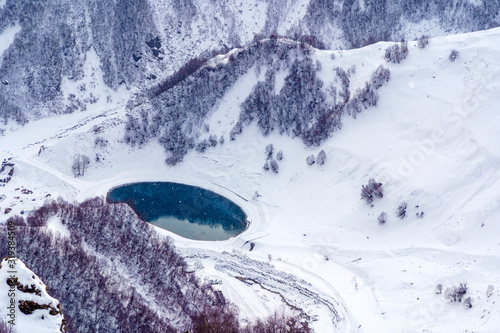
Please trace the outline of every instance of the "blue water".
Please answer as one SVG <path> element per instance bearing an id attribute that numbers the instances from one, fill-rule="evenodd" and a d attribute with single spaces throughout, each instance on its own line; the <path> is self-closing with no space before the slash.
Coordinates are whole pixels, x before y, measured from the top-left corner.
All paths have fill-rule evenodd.
<path id="1" fill-rule="evenodd" d="M 197 240 L 226 240 L 236 236 L 246 230 L 247 224 L 246 215 L 241 208 L 228 199 L 215 193 L 198 187 L 182 184 L 167 182 L 144 182 L 124 185 L 114 188 L 107 194 L 107 200 L 112 203 L 127 203 L 138 215 L 141 219 L 186 238 Z"/>

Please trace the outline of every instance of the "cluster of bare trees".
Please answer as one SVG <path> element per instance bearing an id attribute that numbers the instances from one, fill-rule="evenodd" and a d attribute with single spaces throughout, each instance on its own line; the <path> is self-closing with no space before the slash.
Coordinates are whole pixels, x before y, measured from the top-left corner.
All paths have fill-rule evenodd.
<path id="1" fill-rule="evenodd" d="M 281 161 L 283 158 L 283 153 L 281 150 L 276 153 L 276 159 L 274 156 L 274 148 L 273 144 L 269 144 L 266 148 L 266 161 L 263 167 L 264 170 L 266 171 L 270 170 L 274 172 L 274 173 L 278 173 L 279 172 L 279 168 L 278 161 Z"/>
<path id="2" fill-rule="evenodd" d="M 191 323 L 192 319 L 203 308 L 221 309 L 210 286 L 199 282 L 194 272 L 188 269 L 184 259 L 177 254 L 170 239 L 161 237 L 135 215 L 129 207 L 123 204 L 107 204 L 99 197 L 75 205 L 62 200 L 54 201 L 42 207 L 26 220 L 19 217 L 12 218 L 18 227 L 16 233 L 19 258 L 48 284 L 51 295 L 60 300 L 63 312 L 68 320 L 68 329 L 83 332 L 118 332 L 122 329 L 133 327 L 136 332 L 168 332 L 180 330 Z M 51 217 L 58 218 L 69 231 L 71 236 L 65 237 L 47 231 L 46 224 Z M 1 243 L 0 253 L 6 255 L 6 243 Z"/>
<path id="3" fill-rule="evenodd" d="M 407 41 L 401 41 L 400 43 L 396 43 L 390 47 L 386 49 L 385 53 L 385 57 L 386 61 L 394 63 L 399 63 L 406 58 L 409 52 L 408 49 L 408 45 Z"/>
<path id="4" fill-rule="evenodd" d="M 84 176 L 87 168 L 90 163 L 90 158 L 86 155 L 76 154 L 74 157 L 72 165 L 72 172 L 75 178 L 77 177 Z"/>
<path id="5" fill-rule="evenodd" d="M 293 314 L 287 314 L 284 312 L 277 312 L 264 319 L 259 319 L 255 323 L 242 327 L 237 320 L 237 309 L 229 306 L 220 312 L 209 309 L 205 310 L 193 319 L 193 323 L 188 332 L 199 333 L 203 332 L 212 333 L 224 332 L 229 333 L 287 333 L 291 332 L 298 333 L 309 333 L 313 332 L 308 322 L 303 320 L 299 315 Z"/>
<path id="6" fill-rule="evenodd" d="M 313 49 L 307 43 L 293 43 L 275 38 L 260 40 L 245 48 L 231 54 L 226 62 L 204 66 L 205 61 L 193 59 L 151 93 L 138 99 L 136 105 L 130 103 L 131 113 L 126 124 L 125 143 L 140 146 L 154 138 L 164 147 L 167 154 L 166 163 L 172 165 L 180 163 L 187 152 L 193 148 L 201 152 L 217 144 L 216 136 L 205 126 L 205 118 L 218 104 L 230 87 L 254 66 L 259 70 L 265 68 L 265 80 L 256 83 L 252 91 L 242 104 L 239 119 L 231 130 L 229 137 L 233 141 L 250 123 L 256 123 L 264 136 L 274 132 L 300 138 L 308 146 L 317 146 L 329 137 L 333 131 L 342 127 L 341 116 L 346 115 L 356 116 L 361 111 L 377 104 L 378 98 L 377 90 L 390 78 L 389 70 L 381 66 L 373 74 L 371 80 L 351 94 L 350 89 L 349 73 L 339 68 L 335 69 L 340 83 L 339 92 L 335 89 L 327 93 L 324 88 L 324 84 L 317 74 L 321 69 L 321 63 L 313 61 L 311 54 Z M 286 69 L 288 73 L 280 90 L 276 92 L 276 75 Z"/>
<path id="7" fill-rule="evenodd" d="M 201 283 L 182 257 L 178 254 L 169 238 L 162 237 L 137 217 L 126 204 L 109 204 L 99 197 L 77 204 L 72 204 L 60 199 L 46 204 L 25 219 L 17 216 L 11 218 L 16 226 L 17 256 L 49 286 L 49 293 L 60 301 L 67 323 L 68 332 L 222 332 L 272 332 L 240 327 L 237 318 L 237 310 L 234 306 L 217 296 L 209 284 Z M 63 236 L 47 229 L 47 220 L 56 217 L 69 232 L 70 236 Z M 287 316 L 282 331 L 292 324 L 309 327 L 298 318 Z M 6 256 L 8 248 L 6 241 L 0 243 L 0 255 Z M 6 226 L 1 226 L 0 231 L 7 234 Z"/>
<path id="8" fill-rule="evenodd" d="M 382 198 L 383 196 L 383 184 L 375 181 L 373 178 L 370 178 L 367 185 L 362 185 L 361 194 L 361 198 L 365 200 L 367 204 L 371 204 L 375 198 Z"/>

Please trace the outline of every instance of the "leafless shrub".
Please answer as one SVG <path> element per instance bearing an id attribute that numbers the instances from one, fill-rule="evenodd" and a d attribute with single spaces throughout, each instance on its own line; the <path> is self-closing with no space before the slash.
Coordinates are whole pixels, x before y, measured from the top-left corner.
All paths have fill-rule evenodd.
<path id="1" fill-rule="evenodd" d="M 469 309 L 472 308 L 472 298 L 470 297 L 466 297 L 468 298 L 465 298 L 463 305 L 465 309 Z"/>
<path id="2" fill-rule="evenodd" d="M 449 56 L 449 60 L 452 62 L 454 62 L 459 56 L 459 52 L 457 50 L 453 49 L 450 54 Z"/>
<path id="3" fill-rule="evenodd" d="M 272 159 L 270 162 L 271 169 L 274 173 L 278 173 L 279 172 L 279 168 L 278 164 L 276 160 Z"/>
<path id="4" fill-rule="evenodd" d="M 438 284 L 435 289 L 435 293 L 438 294 L 442 294 L 442 288 L 443 288 L 442 284 Z"/>
<path id="5" fill-rule="evenodd" d="M 387 221 L 387 214 L 384 212 L 382 212 L 378 217 L 377 219 L 379 224 L 385 224 Z"/>
<path id="6" fill-rule="evenodd" d="M 406 216 L 407 203 L 405 202 L 401 202 L 398 207 L 396 213 L 396 214 L 400 219 L 404 219 Z"/>
<path id="7" fill-rule="evenodd" d="M 486 296 L 489 297 L 491 297 L 493 294 L 494 287 L 492 285 L 488 285 L 486 292 Z"/>
<path id="8" fill-rule="evenodd" d="M 283 154 L 282 150 L 281 150 L 277 152 L 276 158 L 279 162 L 280 161 L 283 159 Z"/>
<path id="9" fill-rule="evenodd" d="M 422 35 L 418 40 L 418 48 L 421 49 L 425 48 L 429 43 L 429 36 L 425 35 Z"/>
<path id="10" fill-rule="evenodd" d="M 306 162 L 309 166 L 315 164 L 316 160 L 315 162 L 315 158 L 314 155 L 310 155 L 306 158 Z"/>
<path id="11" fill-rule="evenodd" d="M 373 178 L 370 178 L 368 184 L 362 186 L 361 194 L 361 198 L 365 200 L 367 204 L 371 204 L 373 201 L 375 197 L 382 198 L 383 196 L 383 184 L 381 183 L 376 182 Z"/>
<path id="12" fill-rule="evenodd" d="M 389 62 L 395 63 L 399 63 L 407 57 L 408 53 L 408 46 L 406 41 L 401 41 L 400 43 L 396 43 L 385 50 L 385 60 Z"/>
<path id="13" fill-rule="evenodd" d="M 452 302 L 461 302 L 463 297 L 467 292 L 468 288 L 466 283 L 460 283 L 460 285 L 458 286 L 454 286 L 446 289 L 444 294 L 446 298 Z"/>
<path id="14" fill-rule="evenodd" d="M 327 158 L 326 154 L 324 150 L 321 150 L 318 154 L 316 160 L 318 165 L 324 165 L 324 162 L 325 164 Z"/>

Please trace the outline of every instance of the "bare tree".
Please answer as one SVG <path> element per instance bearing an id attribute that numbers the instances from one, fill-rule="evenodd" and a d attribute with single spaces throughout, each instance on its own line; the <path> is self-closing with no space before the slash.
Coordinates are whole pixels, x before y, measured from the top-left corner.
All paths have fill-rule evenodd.
<path id="1" fill-rule="evenodd" d="M 281 149 L 280 152 L 279 150 L 276 156 L 276 158 L 279 162 L 280 161 L 283 159 L 283 153 Z"/>
<path id="2" fill-rule="evenodd" d="M 371 204 L 373 201 L 375 197 L 382 198 L 383 196 L 383 184 L 381 183 L 376 182 L 373 178 L 370 178 L 368 184 L 362 186 L 361 194 L 361 198 L 365 200 L 367 204 Z"/>
<path id="3" fill-rule="evenodd" d="M 466 297 L 463 304 L 465 309 L 469 309 L 472 308 L 472 299 L 471 297 L 467 297 L 467 299 Z"/>
<path id="4" fill-rule="evenodd" d="M 266 159 L 271 159 L 273 154 L 274 150 L 273 144 L 270 144 L 266 146 Z"/>
<path id="5" fill-rule="evenodd" d="M 88 156 L 86 155 L 82 155 L 81 158 L 81 164 L 82 176 L 84 176 L 85 175 L 85 171 L 90 163 L 90 160 Z"/>
<path id="6" fill-rule="evenodd" d="M 211 307 L 207 307 L 198 315 L 194 316 L 192 323 L 192 327 L 191 332 L 215 333 L 219 332 L 236 333 L 240 331 L 236 310 L 228 306 L 227 306 L 222 309 L 218 309 Z"/>
<path id="7" fill-rule="evenodd" d="M 280 313 L 276 312 L 263 320 L 259 320 L 254 324 L 246 327 L 240 332 L 247 333 L 283 333 L 287 332 L 302 333 L 310 333 L 314 331 L 309 327 L 308 322 L 304 320 L 297 314 L 288 315 L 283 312 Z"/>
<path id="8" fill-rule="evenodd" d="M 429 43 L 429 36 L 425 35 L 422 35 L 418 40 L 418 48 L 421 49 L 425 48 Z"/>
<path id="9" fill-rule="evenodd" d="M 72 171 L 75 178 L 80 176 L 84 176 L 85 175 L 85 171 L 90 163 L 90 159 L 87 155 L 83 155 L 77 154 L 74 158 L 72 166 Z"/>
<path id="10" fill-rule="evenodd" d="M 279 172 L 279 168 L 278 164 L 276 160 L 272 159 L 270 162 L 270 165 L 273 172 L 277 173 Z"/>
<path id="11" fill-rule="evenodd" d="M 387 214 L 384 212 L 382 212 L 378 217 L 377 219 L 379 224 L 385 224 L 387 221 Z"/>
<path id="12" fill-rule="evenodd" d="M 72 167 L 72 172 L 75 178 L 80 176 L 81 175 L 80 160 L 80 156 L 79 154 L 74 157 Z"/>
<path id="13" fill-rule="evenodd" d="M 390 70 L 381 65 L 373 72 L 370 83 L 376 89 L 378 89 L 383 86 L 383 84 L 388 82 L 390 78 Z"/>
<path id="14" fill-rule="evenodd" d="M 493 294 L 494 287 L 492 285 L 488 285 L 486 293 L 486 295 L 488 298 L 492 296 Z"/>
<path id="15" fill-rule="evenodd" d="M 442 294 L 442 288 L 443 288 L 442 284 L 438 284 L 435 289 L 435 293 L 438 294 Z"/>
<path id="16" fill-rule="evenodd" d="M 445 297 L 449 299 L 451 303 L 452 302 L 461 302 L 463 297 L 467 292 L 468 290 L 467 283 L 460 283 L 460 285 L 458 286 L 453 286 L 445 290 Z"/>
<path id="17" fill-rule="evenodd" d="M 401 202 L 398 207 L 396 213 L 396 214 L 400 219 L 404 219 L 406 216 L 407 203 L 405 202 Z"/>
<path id="18" fill-rule="evenodd" d="M 322 150 L 318 153 L 316 161 L 317 161 L 318 166 L 319 165 L 323 165 L 326 161 L 327 157 L 325 152 L 326 151 Z"/>
<path id="19" fill-rule="evenodd" d="M 385 60 L 389 62 L 395 63 L 399 63 L 408 56 L 408 45 L 406 41 L 401 41 L 400 43 L 396 43 L 385 50 Z"/>
<path id="20" fill-rule="evenodd" d="M 450 54 L 449 56 L 449 60 L 452 62 L 454 62 L 459 56 L 459 52 L 457 50 L 453 49 Z"/>

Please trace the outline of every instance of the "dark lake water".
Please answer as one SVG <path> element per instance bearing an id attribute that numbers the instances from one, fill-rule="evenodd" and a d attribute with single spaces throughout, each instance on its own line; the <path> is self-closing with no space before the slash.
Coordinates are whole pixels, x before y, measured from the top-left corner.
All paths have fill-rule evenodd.
<path id="1" fill-rule="evenodd" d="M 112 203 L 127 203 L 138 215 L 141 219 L 186 238 L 197 240 L 226 240 L 236 236 L 246 230 L 247 226 L 246 215 L 240 207 L 225 197 L 205 189 L 189 185 L 167 182 L 145 182 L 124 185 L 112 189 L 107 195 L 107 200 Z"/>

